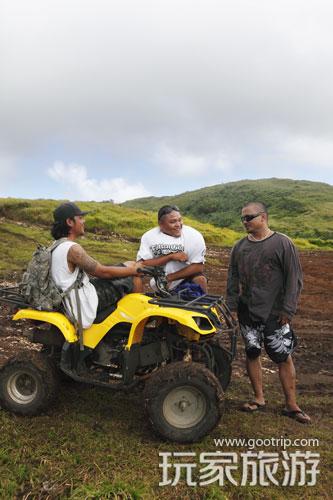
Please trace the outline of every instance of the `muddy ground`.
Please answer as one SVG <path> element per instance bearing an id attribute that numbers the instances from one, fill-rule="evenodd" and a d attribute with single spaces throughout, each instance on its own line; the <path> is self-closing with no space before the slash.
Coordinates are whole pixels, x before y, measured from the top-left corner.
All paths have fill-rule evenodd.
<path id="1" fill-rule="evenodd" d="M 333 252 L 314 252 L 301 252 L 301 258 L 304 274 L 304 288 L 299 306 L 298 312 L 292 324 L 299 338 L 299 343 L 294 356 L 297 371 L 298 387 L 301 392 L 308 393 L 320 392 L 325 394 L 333 393 L 333 347 L 332 343 L 333 329 Z M 22 335 L 23 331 L 26 326 L 23 322 L 14 323 L 11 319 L 11 314 L 8 308 L 1 306 L 0 311 L 0 364 L 2 364 L 19 349 L 30 348 L 29 342 Z M 209 279 L 209 292 L 219 294 L 224 294 L 230 250 L 210 249 L 209 256 L 213 258 L 217 265 L 207 265 L 206 271 Z M 234 367 L 233 373 L 235 377 L 244 375 L 244 356 L 240 340 L 239 342 L 239 352 Z M 263 355 L 263 366 L 268 375 L 276 373 L 276 368 L 267 357 Z M 0 286 L 7 286 L 13 283 L 0 281 Z"/>
<path id="2" fill-rule="evenodd" d="M 322 393 L 333 393 L 333 347 L 332 343 L 333 335 L 333 252 L 307 252 L 300 253 L 304 277 L 304 285 L 297 313 L 293 320 L 293 327 L 298 337 L 299 343 L 294 358 L 297 371 L 298 389 L 307 393 L 318 391 Z M 221 259 L 221 266 L 208 266 L 208 274 L 211 293 L 223 293 L 225 289 L 229 256 L 229 250 L 219 251 L 209 250 L 213 257 Z M 263 368 L 270 373 L 276 372 L 276 368 L 267 357 L 263 356 Z M 243 367 L 243 355 L 241 343 L 239 341 L 239 351 L 235 366 Z"/>
<path id="3" fill-rule="evenodd" d="M 264 354 L 263 363 L 265 392 L 268 404 L 267 411 L 252 415 L 238 411 L 242 403 L 251 397 L 250 385 L 244 369 L 244 355 L 240 340 L 238 354 L 233 366 L 232 380 L 226 396 L 224 415 L 216 429 L 200 443 L 193 448 L 175 443 L 162 444 L 152 431 L 143 411 L 141 393 L 122 394 L 74 383 L 64 383 L 59 391 L 56 403 L 50 410 L 34 418 L 22 418 L 0 411 L 3 434 L 0 474 L 0 497 L 17 499 L 94 498 L 111 498 L 187 499 L 220 498 L 297 499 L 332 498 L 332 431 L 333 407 L 332 403 L 333 359 L 332 335 L 333 317 L 333 252 L 309 252 L 301 254 L 305 278 L 305 285 L 294 326 L 299 338 L 299 345 L 294 356 L 297 373 L 297 385 L 300 405 L 312 417 L 313 425 L 305 426 L 279 416 L 283 401 L 276 367 Z M 300 451 L 320 452 L 320 472 L 318 483 L 313 487 L 295 486 L 245 486 L 241 488 L 226 483 L 222 490 L 215 484 L 199 488 L 185 485 L 184 480 L 177 487 L 158 487 L 161 473 L 156 450 L 183 451 L 208 452 L 217 452 L 213 440 L 219 437 L 257 439 L 278 437 L 317 439 L 320 449 L 310 445 Z M 36 345 L 31 346 L 21 333 L 30 326 L 12 322 L 10 312 L 0 307 L 0 364 L 20 349 L 40 348 Z M 215 263 L 207 266 L 210 291 L 217 294 L 224 293 L 229 255 L 229 250 L 209 249 L 210 261 Z M 248 448 L 227 445 L 223 450 L 239 454 Z M 282 453 L 282 447 L 272 445 L 264 452 Z"/>

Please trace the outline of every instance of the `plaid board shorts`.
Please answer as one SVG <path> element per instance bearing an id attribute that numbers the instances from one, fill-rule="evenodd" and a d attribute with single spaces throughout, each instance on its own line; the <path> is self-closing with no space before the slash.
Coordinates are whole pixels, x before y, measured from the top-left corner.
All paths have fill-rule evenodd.
<path id="1" fill-rule="evenodd" d="M 248 358 L 253 359 L 257 358 L 261 353 L 262 343 L 268 355 L 273 362 L 278 363 L 284 362 L 295 349 L 297 344 L 297 338 L 289 324 L 281 325 L 278 320 L 278 316 L 274 315 L 269 316 L 266 322 L 258 321 L 251 319 L 246 305 L 241 303 L 238 309 L 238 315 L 240 330 L 245 346 L 245 351 Z"/>

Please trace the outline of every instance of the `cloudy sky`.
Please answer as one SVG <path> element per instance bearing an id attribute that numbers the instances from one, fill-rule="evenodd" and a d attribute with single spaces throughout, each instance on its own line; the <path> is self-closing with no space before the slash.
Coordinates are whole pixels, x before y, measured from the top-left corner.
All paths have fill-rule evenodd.
<path id="1" fill-rule="evenodd" d="M 140 196 L 174 194 L 204 186 L 247 178 L 281 177 L 322 181 L 333 184 L 333 4 L 330 0 L 30 0 L 0 0 L 0 196 L 86 200 L 112 199 L 119 202 Z"/>

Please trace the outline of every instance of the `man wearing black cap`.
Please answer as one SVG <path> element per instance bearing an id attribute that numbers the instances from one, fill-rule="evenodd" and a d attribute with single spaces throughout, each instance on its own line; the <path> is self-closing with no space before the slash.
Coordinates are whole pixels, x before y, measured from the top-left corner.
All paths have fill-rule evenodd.
<path id="1" fill-rule="evenodd" d="M 82 286 L 78 289 L 82 321 L 82 327 L 87 328 L 92 324 L 98 312 L 113 304 L 125 294 L 132 292 L 140 292 L 142 288 L 141 280 L 138 276 L 138 268 L 143 266 L 138 263 L 128 261 L 122 266 L 109 266 L 103 265 L 88 255 L 85 250 L 74 241 L 84 234 L 84 216 L 90 212 L 82 211 L 75 203 L 67 202 L 57 207 L 53 212 L 54 222 L 51 229 L 51 233 L 55 240 L 64 239 L 53 251 L 51 268 L 52 278 L 57 286 L 64 291 L 71 287 L 76 281 L 81 269 L 82 275 Z M 78 310 L 74 288 L 64 300 L 69 313 L 78 320 Z M 90 279 L 88 275 L 95 277 Z"/>

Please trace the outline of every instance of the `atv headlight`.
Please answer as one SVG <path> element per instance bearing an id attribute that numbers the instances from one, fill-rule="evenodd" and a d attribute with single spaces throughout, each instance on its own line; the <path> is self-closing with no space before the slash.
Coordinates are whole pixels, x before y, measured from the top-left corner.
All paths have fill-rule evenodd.
<path id="1" fill-rule="evenodd" d="M 193 319 L 197 325 L 201 330 L 211 330 L 213 329 L 213 325 L 211 323 L 208 319 L 209 318 L 198 316 L 193 316 Z"/>

